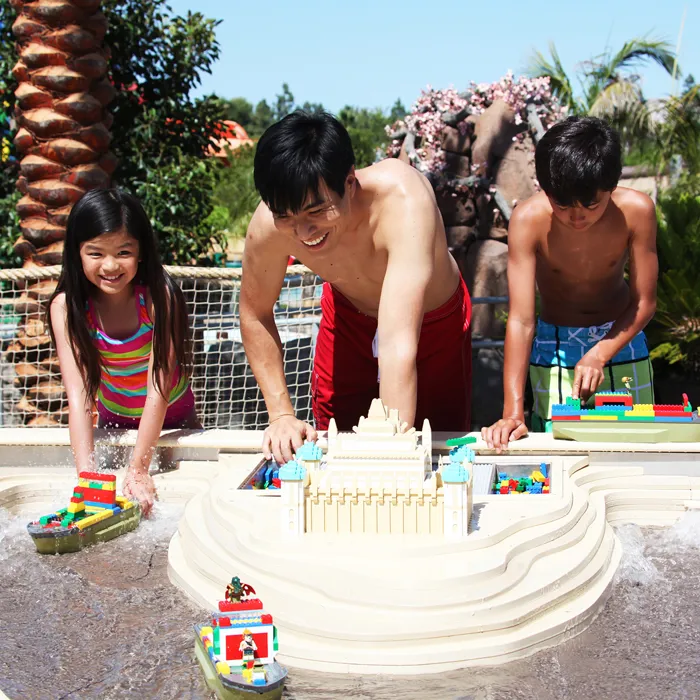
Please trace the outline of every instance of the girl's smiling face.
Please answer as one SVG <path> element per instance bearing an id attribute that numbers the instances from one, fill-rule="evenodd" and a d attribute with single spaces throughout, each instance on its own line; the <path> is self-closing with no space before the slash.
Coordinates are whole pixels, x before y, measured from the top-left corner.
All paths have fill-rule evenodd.
<path id="1" fill-rule="evenodd" d="M 102 234 L 80 244 L 80 256 L 84 273 L 87 279 L 96 287 L 99 292 L 110 295 L 120 294 L 130 285 L 137 275 L 139 262 L 139 244 L 137 239 L 132 236 L 123 228 L 116 231 Z"/>

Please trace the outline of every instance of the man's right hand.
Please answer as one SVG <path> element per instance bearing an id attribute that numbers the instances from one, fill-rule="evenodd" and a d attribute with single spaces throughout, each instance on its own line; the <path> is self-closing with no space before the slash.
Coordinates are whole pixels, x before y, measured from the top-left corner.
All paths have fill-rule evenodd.
<path id="1" fill-rule="evenodd" d="M 503 418 L 492 425 L 481 429 L 481 434 L 488 447 L 492 449 L 495 448 L 499 453 L 508 447 L 509 442 L 517 440 L 527 435 L 528 431 L 524 421 L 519 418 Z"/>
<path id="2" fill-rule="evenodd" d="M 312 426 L 298 419 L 292 415 L 287 415 L 274 420 L 265 431 L 263 441 L 263 454 L 266 459 L 274 458 L 278 464 L 283 464 L 294 459 L 294 452 L 303 445 L 305 440 L 313 441 L 317 440 L 317 432 Z"/>

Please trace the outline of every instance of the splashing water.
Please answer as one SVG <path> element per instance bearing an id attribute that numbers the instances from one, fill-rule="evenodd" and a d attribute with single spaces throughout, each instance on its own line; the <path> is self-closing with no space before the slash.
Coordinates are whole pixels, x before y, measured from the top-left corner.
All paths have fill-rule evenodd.
<path id="1" fill-rule="evenodd" d="M 25 530 L 26 519 L 0 510 L 0 687 L 14 700 L 166 699 L 212 699 L 194 657 L 192 625 L 206 617 L 206 612 L 195 607 L 167 580 L 167 547 L 182 512 L 182 505 L 157 502 L 152 519 L 143 521 L 136 531 L 73 555 L 39 556 Z M 324 700 L 346 696 L 366 700 L 433 700 L 573 700 L 595 698 L 647 700 L 700 697 L 700 683 L 694 670 L 700 650 L 700 516 L 692 512 L 667 530 L 643 530 L 635 526 L 623 526 L 615 530 L 623 545 L 623 557 L 610 601 L 590 628 L 574 639 L 533 656 L 499 666 L 414 677 L 376 677 L 291 671 L 285 696 L 291 700 Z"/>

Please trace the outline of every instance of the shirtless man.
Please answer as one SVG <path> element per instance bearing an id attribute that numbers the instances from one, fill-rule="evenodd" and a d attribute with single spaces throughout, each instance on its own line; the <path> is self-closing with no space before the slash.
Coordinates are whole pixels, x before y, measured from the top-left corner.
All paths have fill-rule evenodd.
<path id="1" fill-rule="evenodd" d="M 270 422 L 264 438 L 263 452 L 284 464 L 305 439 L 316 439 L 316 429 L 295 417 L 284 374 L 282 349 L 273 311 L 284 281 L 288 258 L 294 256 L 325 280 L 312 380 L 312 397 L 315 428 L 324 431 L 333 416 L 340 430 L 351 430 L 377 396 L 409 427 L 428 418 L 434 430 L 465 431 L 469 426 L 471 374 L 470 300 L 456 264 L 448 250 L 442 221 L 430 183 L 417 171 L 399 160 L 387 160 L 356 171 L 351 141 L 345 128 L 332 115 L 294 112 L 268 129 L 258 143 L 255 159 L 255 183 L 262 200 L 249 226 L 244 254 L 240 304 L 241 329 L 247 357 L 265 399 Z"/>
<path id="2" fill-rule="evenodd" d="M 534 401 L 532 428 L 541 431 L 551 429 L 551 404 L 565 402 L 567 395 L 585 401 L 600 388 L 609 391 L 623 390 L 623 377 L 630 376 L 635 403 L 653 403 L 653 378 L 645 336 L 642 330 L 655 314 L 658 265 L 656 250 L 656 219 L 653 201 L 642 193 L 617 186 L 621 171 L 621 149 L 618 134 L 599 119 L 572 117 L 551 127 L 536 148 L 536 173 L 543 191 L 515 207 L 509 226 L 508 273 L 510 302 L 505 345 L 503 418 L 481 432 L 488 445 L 499 450 L 528 433 L 524 421 L 524 393 L 529 362 Z M 539 291 L 541 306 L 538 322 L 535 317 L 535 284 Z M 629 261 L 629 279 L 625 281 L 625 268 Z"/>

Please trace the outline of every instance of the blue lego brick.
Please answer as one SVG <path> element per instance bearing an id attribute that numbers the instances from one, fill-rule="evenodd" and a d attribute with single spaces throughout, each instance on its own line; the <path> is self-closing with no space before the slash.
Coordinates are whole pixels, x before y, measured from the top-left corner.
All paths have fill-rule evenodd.
<path id="1" fill-rule="evenodd" d="M 600 406 L 594 409 L 601 413 L 613 412 L 632 411 L 633 407 L 632 406 L 614 405 L 603 405 L 605 406 Z"/>
<path id="2" fill-rule="evenodd" d="M 254 679 L 253 681 L 253 685 L 258 686 L 262 686 L 266 684 L 266 681 L 263 679 Z"/>

